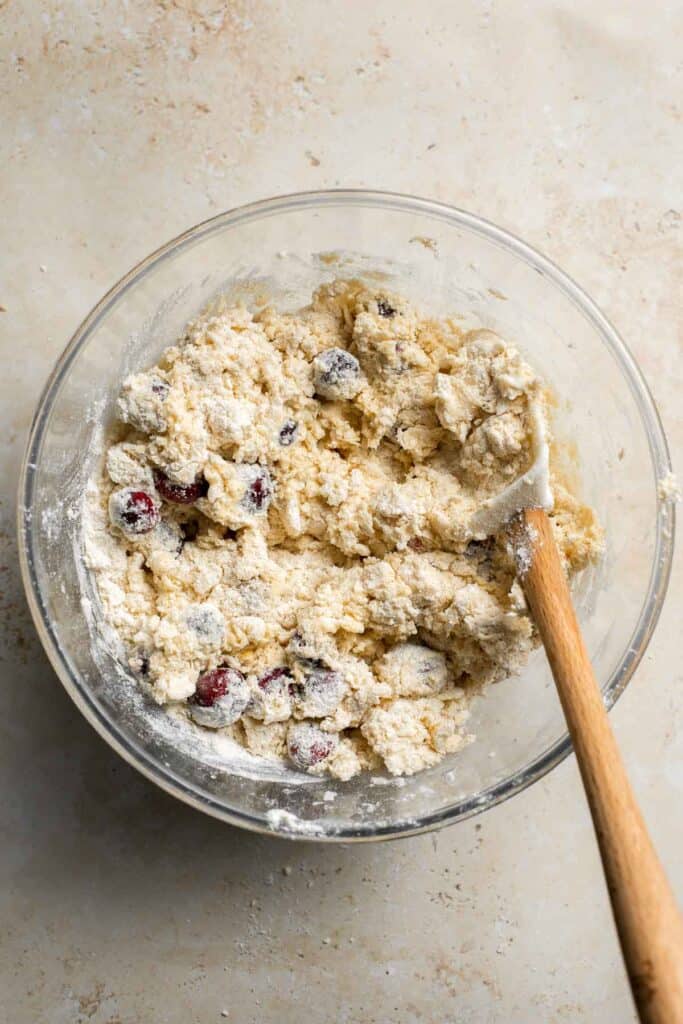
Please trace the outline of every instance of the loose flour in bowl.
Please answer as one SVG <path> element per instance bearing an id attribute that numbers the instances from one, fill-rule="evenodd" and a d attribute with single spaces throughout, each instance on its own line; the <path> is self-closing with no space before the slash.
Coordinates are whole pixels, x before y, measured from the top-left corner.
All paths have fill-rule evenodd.
<path id="1" fill-rule="evenodd" d="M 187 716 L 198 728 L 219 730 L 259 756 L 287 758 L 297 769 L 347 778 L 365 769 L 384 767 L 393 774 L 410 774 L 435 764 L 467 742 L 467 702 L 481 687 L 518 671 L 537 642 L 503 534 L 490 537 L 482 527 L 481 508 L 530 468 L 539 418 L 546 420 L 546 388 L 514 348 L 488 330 L 463 330 L 456 320 L 425 317 L 399 296 L 353 281 L 337 281 L 318 290 L 307 308 L 292 314 L 219 305 L 194 323 L 153 369 L 127 378 L 118 401 L 119 421 L 108 445 L 104 467 L 88 489 L 86 558 L 96 580 L 103 614 L 125 644 L 130 666 L 153 699 Z M 551 476 L 554 499 L 551 521 L 569 575 L 584 568 L 600 551 L 600 531 L 592 513 Z"/>

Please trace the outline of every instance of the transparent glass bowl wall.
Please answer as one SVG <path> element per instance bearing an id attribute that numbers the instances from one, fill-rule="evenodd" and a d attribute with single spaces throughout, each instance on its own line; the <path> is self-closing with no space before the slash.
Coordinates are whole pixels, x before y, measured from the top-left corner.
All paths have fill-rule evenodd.
<path id="1" fill-rule="evenodd" d="M 521 242 L 477 218 L 436 203 L 381 193 L 328 191 L 269 200 L 214 218 L 170 243 L 139 265 L 100 302 L 73 338 L 48 383 L 34 421 L 21 484 L 19 519 L 24 577 L 32 611 L 44 645 L 64 685 L 84 714 L 114 748 L 158 784 L 195 806 L 237 825 L 334 839 L 379 838 L 436 827 L 482 809 L 527 786 L 559 761 L 569 750 L 563 720 L 547 665 L 538 651 L 521 677 L 501 683 L 475 702 L 470 727 L 478 741 L 434 769 L 402 781 L 361 777 L 346 783 L 279 774 L 266 765 L 227 764 L 213 747 L 197 747 L 195 735 L 146 702 L 114 653 L 93 640 L 92 593 L 80 560 L 80 499 L 101 447 L 102 427 L 110 419 L 120 381 L 130 371 L 150 365 L 190 319 L 216 295 L 227 291 L 257 305 L 266 295 L 288 309 L 302 305 L 318 283 L 339 276 L 364 275 L 396 288 L 431 312 L 467 312 L 518 344 L 558 394 L 557 432 L 580 452 L 580 473 L 569 457 L 566 472 L 580 478 L 581 496 L 595 508 L 606 530 L 607 548 L 602 565 L 582 576 L 576 601 L 589 650 L 608 705 L 617 698 L 641 657 L 657 618 L 669 572 L 673 532 L 672 511 L 657 501 L 657 481 L 668 469 L 666 445 L 653 403 L 623 343 L 587 297 L 559 270 Z M 296 820 L 272 812 L 285 808 Z"/>

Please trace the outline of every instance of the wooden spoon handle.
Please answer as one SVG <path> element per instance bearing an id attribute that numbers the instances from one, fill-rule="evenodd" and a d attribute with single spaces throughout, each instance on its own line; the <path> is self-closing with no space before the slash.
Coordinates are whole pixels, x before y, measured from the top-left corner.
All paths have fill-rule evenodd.
<path id="1" fill-rule="evenodd" d="M 551 666 L 574 747 L 594 823 L 620 941 L 640 1019 L 648 1024 L 683 1024 L 683 921 L 635 800 L 616 743 L 580 631 L 547 514 L 535 508 L 521 513 L 512 529 L 521 581 Z"/>

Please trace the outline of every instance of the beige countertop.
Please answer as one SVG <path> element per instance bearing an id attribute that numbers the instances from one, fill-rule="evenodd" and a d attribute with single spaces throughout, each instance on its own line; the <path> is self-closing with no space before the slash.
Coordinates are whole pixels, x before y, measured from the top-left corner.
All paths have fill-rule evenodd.
<path id="1" fill-rule="evenodd" d="M 79 322 L 105 290 L 143 256 L 185 228 L 228 207 L 276 193 L 338 185 L 379 187 L 439 198 L 490 218 L 535 244 L 573 275 L 612 318 L 640 362 L 660 407 L 675 458 L 683 443 L 680 294 L 683 266 L 680 3 L 560 2 L 293 0 L 47 0 L 42 4 L 0 0 L 0 185 L 4 225 L 0 270 L 1 401 L 3 422 L 0 581 L 0 779 L 0 985 L 2 1007 L 12 1024 L 204 1024 L 226 1020 L 249 1024 L 321 1024 L 626 1022 L 634 1019 L 575 762 L 572 758 L 531 789 L 480 817 L 440 833 L 383 845 L 333 848 L 271 840 L 232 830 L 175 802 L 125 765 L 82 720 L 49 667 L 32 627 L 18 578 L 13 510 L 17 473 L 32 411 L 49 369 Z M 639 798 L 673 882 L 681 893 L 683 732 L 680 612 L 683 587 L 679 555 L 664 615 L 642 665 L 612 716 Z"/>

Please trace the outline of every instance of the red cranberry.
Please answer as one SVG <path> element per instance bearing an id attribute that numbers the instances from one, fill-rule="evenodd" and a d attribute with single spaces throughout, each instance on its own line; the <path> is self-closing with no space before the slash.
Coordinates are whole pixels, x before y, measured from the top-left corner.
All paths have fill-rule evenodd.
<path id="1" fill-rule="evenodd" d="M 340 348 L 333 348 L 323 352 L 316 356 L 313 362 L 313 379 L 316 394 L 324 398 L 333 399 L 351 399 L 361 390 L 362 384 L 359 361 L 350 353 Z"/>
<path id="2" fill-rule="evenodd" d="M 204 707 L 212 707 L 219 697 L 223 696 L 228 688 L 230 677 L 230 669 L 220 668 L 208 672 L 200 676 L 197 682 L 195 693 L 191 699 L 192 702 Z"/>
<path id="3" fill-rule="evenodd" d="M 338 746 L 338 735 L 323 732 L 317 725 L 307 722 L 299 722 L 290 726 L 287 737 L 287 750 L 290 759 L 296 767 L 302 770 L 308 770 L 324 761 Z"/>
<path id="4" fill-rule="evenodd" d="M 221 667 L 202 674 L 197 681 L 195 693 L 188 700 L 189 713 L 196 723 L 209 728 L 220 728 L 234 723 L 240 718 L 249 703 L 250 695 L 249 685 L 240 671 L 227 667 Z"/>
<path id="5" fill-rule="evenodd" d="M 128 487 L 112 492 L 109 501 L 109 513 L 111 522 L 125 533 L 133 535 L 138 535 L 148 533 L 156 527 L 160 519 L 159 508 L 151 495 L 144 491 L 139 489 Z"/>
<path id="6" fill-rule="evenodd" d="M 250 716 L 258 720 L 284 720 L 290 717 L 291 711 L 291 702 L 294 692 L 294 681 L 289 669 L 282 667 L 277 667 L 268 670 L 256 678 L 256 688 L 253 692 L 247 712 Z"/>
<path id="7" fill-rule="evenodd" d="M 313 663 L 305 667 L 306 674 L 303 681 L 296 687 L 296 701 L 306 717 L 321 718 L 333 713 L 343 697 L 346 690 L 346 686 L 342 676 L 337 672 L 322 665 Z"/>
<path id="8" fill-rule="evenodd" d="M 198 641 L 205 646 L 217 648 L 221 645 L 225 632 L 225 623 L 223 615 L 214 605 L 207 603 L 190 605 L 184 615 L 185 624 L 196 636 Z"/>
<path id="9" fill-rule="evenodd" d="M 295 441 L 298 431 L 298 422 L 288 418 L 280 429 L 278 436 L 278 439 L 281 446 L 289 446 Z"/>
<path id="10" fill-rule="evenodd" d="M 271 478 L 267 468 L 257 465 L 244 467 L 247 484 L 244 494 L 241 500 L 241 505 L 248 511 L 253 514 L 266 510 L 270 504 L 273 490 Z"/>
<path id="11" fill-rule="evenodd" d="M 173 482 L 162 472 L 158 470 L 154 474 L 155 485 L 158 492 L 166 501 L 177 504 L 189 505 L 206 496 L 210 486 L 202 474 L 192 484 L 181 484 Z"/>
<path id="12" fill-rule="evenodd" d="M 271 692 L 276 689 L 287 687 L 289 693 L 293 695 L 293 678 L 289 669 L 282 667 L 278 667 L 269 670 L 262 674 L 257 679 L 257 684 L 260 689 L 266 693 Z"/>

